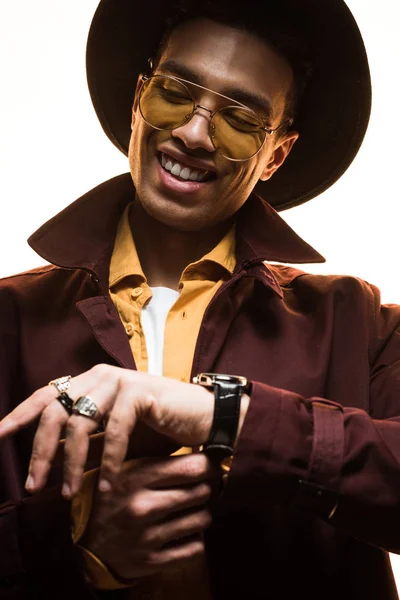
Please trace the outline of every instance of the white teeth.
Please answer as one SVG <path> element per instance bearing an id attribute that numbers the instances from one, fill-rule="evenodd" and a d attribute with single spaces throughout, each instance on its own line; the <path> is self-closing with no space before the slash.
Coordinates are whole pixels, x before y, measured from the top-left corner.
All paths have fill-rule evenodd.
<path id="1" fill-rule="evenodd" d="M 180 177 L 186 180 L 190 178 L 191 173 L 190 169 L 186 167 L 187 168 L 182 169 L 180 173 Z"/>
<path id="2" fill-rule="evenodd" d="M 179 176 L 181 172 L 182 168 L 181 167 L 178 163 L 176 163 L 171 170 L 171 173 L 176 176 Z"/>
<path id="3" fill-rule="evenodd" d="M 168 156 L 161 152 L 161 163 L 163 168 L 171 173 L 171 174 L 184 180 L 189 180 L 194 181 L 203 182 L 208 175 L 209 171 L 201 171 L 193 170 L 188 167 L 181 166 L 178 162 L 174 163 Z"/>

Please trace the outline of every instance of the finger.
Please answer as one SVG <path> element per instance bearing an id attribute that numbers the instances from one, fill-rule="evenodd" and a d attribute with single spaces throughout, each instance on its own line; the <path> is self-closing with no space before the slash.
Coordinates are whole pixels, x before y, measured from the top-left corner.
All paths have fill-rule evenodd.
<path id="1" fill-rule="evenodd" d="M 43 412 L 34 438 L 26 485 L 26 489 L 33 493 L 45 486 L 48 474 L 58 449 L 62 429 L 67 421 L 68 415 L 60 404 L 52 402 Z"/>
<path id="2" fill-rule="evenodd" d="M 144 524 L 158 522 L 165 519 L 178 512 L 202 506 L 210 499 L 212 491 L 211 485 L 203 482 L 192 487 L 179 488 L 154 492 L 147 490 L 135 493 L 130 502 L 129 507 L 130 512 L 135 522 Z"/>
<path id="3" fill-rule="evenodd" d="M 149 489 L 158 490 L 187 486 L 191 486 L 204 481 L 211 481 L 215 475 L 219 476 L 220 472 L 204 453 L 189 454 L 176 456 L 170 456 L 163 458 L 148 458 L 136 460 L 125 468 L 125 474 L 123 477 L 124 484 L 128 491 L 133 492 L 137 487 L 139 482 Z"/>
<path id="4" fill-rule="evenodd" d="M 20 404 L 0 421 L 0 439 L 11 435 L 22 429 L 37 419 L 46 408 L 58 394 L 53 386 L 48 385 L 36 391 L 28 398 Z M 78 389 L 86 390 L 92 388 L 96 381 L 112 378 L 115 382 L 116 378 L 110 375 L 118 368 L 105 365 L 97 365 L 88 371 L 72 379 L 70 390 L 74 387 Z"/>
<path id="5" fill-rule="evenodd" d="M 67 499 L 72 498 L 79 490 L 82 483 L 84 470 L 88 454 L 90 435 L 97 431 L 98 423 L 83 416 L 76 415 L 72 415 L 67 423 L 67 427 L 64 451 L 64 480 L 62 490 L 63 496 Z"/>
<path id="6" fill-rule="evenodd" d="M 202 537 L 203 536 L 195 535 L 180 540 L 176 543 L 173 543 L 162 548 L 161 549 L 150 552 L 147 557 L 145 566 L 150 569 L 156 571 L 169 566 L 178 566 L 181 564 L 185 564 L 194 559 L 204 554 L 205 549 Z"/>
<path id="7" fill-rule="evenodd" d="M 83 415 L 75 414 L 68 419 L 64 452 L 65 459 L 64 466 L 64 476 L 63 495 L 67 498 L 74 496 L 79 490 L 82 483 L 84 470 L 87 459 L 89 447 L 89 439 L 91 435 L 95 433 L 98 428 L 99 422 Z M 96 405 L 98 410 L 101 415 L 107 414 L 114 403 L 116 390 L 114 378 L 106 377 L 101 381 L 101 386 L 96 382 L 96 388 L 86 393 Z"/>
<path id="8" fill-rule="evenodd" d="M 105 431 L 104 446 L 99 478 L 99 490 L 103 492 L 109 492 L 114 486 L 118 486 L 118 478 L 122 470 L 128 447 L 130 435 L 134 427 L 137 420 L 140 404 L 138 400 L 132 393 L 132 389 L 122 385 L 118 390 L 118 394 L 113 407 L 110 413 Z"/>
<path id="9" fill-rule="evenodd" d="M 50 469 L 58 448 L 60 438 L 62 429 L 68 418 L 68 414 L 62 405 L 56 401 L 52 401 L 45 409 L 42 414 L 40 420 L 39 425 L 34 438 L 32 451 L 26 484 L 26 489 L 32 493 L 36 492 L 45 486 Z"/>
<path id="10" fill-rule="evenodd" d="M 159 489 L 186 486 L 192 486 L 199 482 L 210 481 L 216 475 L 216 467 L 204 453 L 192 453 L 184 455 L 171 457 L 165 460 L 164 466 L 160 477 L 154 480 L 150 487 L 153 489 Z"/>
<path id="11" fill-rule="evenodd" d="M 69 413 L 65 408 L 57 399 L 58 391 L 51 385 L 35 393 L 41 396 L 51 397 L 51 401 L 43 410 L 34 439 L 28 477 L 26 483 L 26 489 L 33 493 L 44 487 L 46 483 L 51 466 L 55 458 L 59 445 L 62 430 L 68 421 Z M 70 386 L 68 390 L 70 396 L 76 397 L 80 390 L 80 387 L 86 383 L 84 374 L 75 378 L 71 379 Z"/>
<path id="12" fill-rule="evenodd" d="M 209 527 L 211 523 L 211 516 L 208 510 L 204 509 L 188 513 L 158 525 L 148 528 L 142 539 L 144 546 L 156 548 L 160 548 L 172 542 L 176 542 L 184 538 L 198 534 L 203 533 L 205 529 Z"/>
<path id="13" fill-rule="evenodd" d="M 54 387 L 49 387 L 47 386 L 38 390 L 23 402 L 17 406 L 14 410 L 0 421 L 0 439 L 11 435 L 22 429 L 31 423 L 40 416 L 44 409 L 54 400 L 55 394 Z"/>

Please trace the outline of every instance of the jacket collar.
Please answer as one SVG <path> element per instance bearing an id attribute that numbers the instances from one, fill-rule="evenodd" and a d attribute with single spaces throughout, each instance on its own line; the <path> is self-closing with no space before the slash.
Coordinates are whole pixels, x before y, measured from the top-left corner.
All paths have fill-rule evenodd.
<path id="1" fill-rule="evenodd" d="M 71 269 L 79 268 L 89 272 L 102 280 L 104 289 L 108 286 L 108 270 L 118 224 L 124 209 L 134 198 L 135 192 L 130 174 L 124 174 L 105 182 L 87 193 L 40 227 L 28 240 L 29 245 L 45 260 L 58 266 Z M 238 214 L 237 227 L 237 262 L 242 266 L 266 260 L 293 263 L 305 263 L 324 262 L 324 258 L 296 234 L 285 222 L 272 207 L 253 193 Z"/>
<path id="2" fill-rule="evenodd" d="M 253 193 L 238 213 L 237 226 L 237 255 L 238 261 L 255 260 L 262 260 L 296 264 L 325 262 L 325 258 L 299 236 L 292 229 L 279 215 L 274 208 L 259 196 Z"/>

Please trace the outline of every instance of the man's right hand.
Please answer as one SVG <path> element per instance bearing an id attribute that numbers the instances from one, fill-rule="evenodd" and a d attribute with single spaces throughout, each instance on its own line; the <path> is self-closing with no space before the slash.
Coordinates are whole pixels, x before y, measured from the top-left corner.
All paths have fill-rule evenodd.
<path id="1" fill-rule="evenodd" d="M 90 521 L 85 536 L 80 543 L 94 554 L 118 577 L 129 580 L 159 572 L 168 567 L 183 564 L 204 553 L 203 531 L 210 525 L 211 517 L 207 504 L 211 496 L 213 481 L 217 475 L 205 454 L 190 454 L 176 457 L 143 459 L 135 461 L 119 475 L 119 485 L 110 492 L 96 492 Z"/>

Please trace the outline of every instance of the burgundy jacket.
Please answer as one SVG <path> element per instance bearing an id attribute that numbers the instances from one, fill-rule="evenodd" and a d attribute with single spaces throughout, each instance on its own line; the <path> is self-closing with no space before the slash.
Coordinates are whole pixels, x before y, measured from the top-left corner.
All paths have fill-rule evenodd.
<path id="1" fill-rule="evenodd" d="M 193 372 L 210 371 L 243 375 L 254 382 L 250 404 L 225 490 L 215 508 L 213 523 L 207 535 L 207 550 L 215 600 L 245 599 L 392 600 L 397 597 L 386 551 L 400 552 L 400 306 L 380 306 L 378 289 L 354 277 L 311 275 L 284 265 L 268 265 L 264 261 L 300 263 L 321 261 L 321 256 L 296 235 L 268 205 L 253 195 L 237 215 L 237 265 L 233 278 L 222 286 L 204 314 L 193 363 Z M 108 270 L 117 224 L 125 205 L 132 200 L 134 192 L 129 174 L 123 175 L 94 189 L 43 226 L 30 239 L 31 246 L 52 265 L 1 280 L 0 289 L 0 417 L 52 378 L 68 374 L 73 376 L 100 362 L 135 369 L 127 337 L 108 293 Z M 133 590 L 97 593 L 85 583 L 69 533 L 69 503 L 61 499 L 58 485 L 30 498 L 23 490 L 34 430 L 33 426 L 0 445 L 0 600 L 115 598 L 141 600 Z"/>

